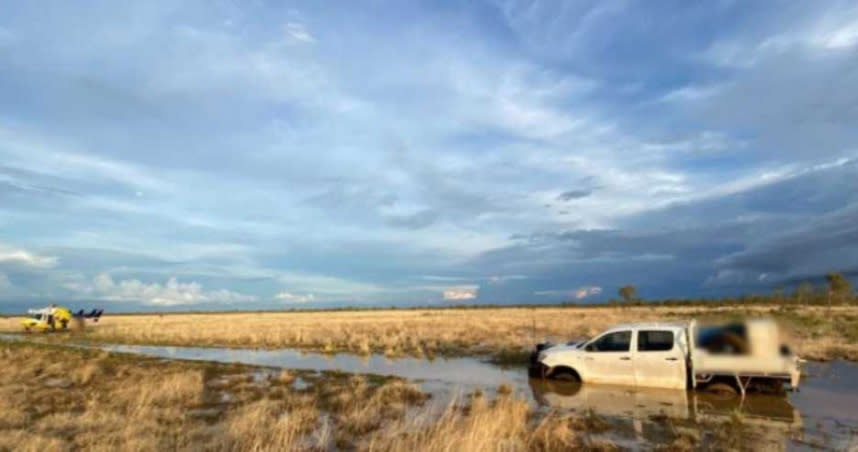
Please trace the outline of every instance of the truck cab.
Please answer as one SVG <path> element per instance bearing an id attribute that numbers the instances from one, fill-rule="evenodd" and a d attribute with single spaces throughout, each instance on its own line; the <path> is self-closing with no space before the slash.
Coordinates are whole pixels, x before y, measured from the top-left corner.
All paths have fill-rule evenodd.
<path id="1" fill-rule="evenodd" d="M 687 386 L 687 369 L 688 343 L 684 326 L 665 323 L 642 323 L 616 326 L 585 342 L 549 347 L 539 352 L 537 359 L 538 373 L 542 376 L 578 380 L 582 382 L 681 389 Z"/>
<path id="2" fill-rule="evenodd" d="M 797 388 L 800 376 L 800 359 L 781 343 L 777 325 L 771 320 L 760 319 L 724 325 L 717 325 L 699 329 L 695 321 L 680 324 L 672 323 L 640 323 L 615 326 L 587 341 L 552 346 L 540 345 L 531 357 L 531 376 L 581 381 L 580 382 L 681 389 L 690 388 L 706 388 L 710 391 L 728 391 L 743 394 L 752 383 L 761 387 L 769 387 L 779 391 L 787 384 L 793 389 Z"/>

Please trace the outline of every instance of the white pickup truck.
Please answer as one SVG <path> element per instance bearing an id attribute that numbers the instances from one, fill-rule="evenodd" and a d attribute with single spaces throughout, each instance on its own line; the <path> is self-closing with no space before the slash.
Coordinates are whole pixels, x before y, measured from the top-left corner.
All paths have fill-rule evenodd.
<path id="1" fill-rule="evenodd" d="M 800 359 L 781 343 L 776 324 L 769 320 L 755 320 L 732 324 L 698 328 L 696 321 L 681 323 L 642 323 L 615 326 L 590 340 L 557 345 L 540 344 L 532 355 L 530 373 L 532 377 L 564 379 L 582 382 L 683 389 L 703 389 L 713 392 L 744 393 L 752 384 L 780 390 L 786 382 L 793 391 L 798 387 L 800 376 Z"/>

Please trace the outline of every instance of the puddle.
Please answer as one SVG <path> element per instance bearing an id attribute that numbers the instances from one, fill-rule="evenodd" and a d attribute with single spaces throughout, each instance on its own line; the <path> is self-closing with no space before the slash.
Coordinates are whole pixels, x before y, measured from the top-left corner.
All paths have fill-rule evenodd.
<path id="1" fill-rule="evenodd" d="M 485 385 L 490 386 L 521 379 L 521 369 L 505 370 L 474 358 L 437 358 L 433 360 L 406 357 L 393 359 L 380 355 L 361 356 L 349 354 L 319 354 L 290 349 L 271 350 L 257 349 L 229 349 L 162 346 L 114 345 L 98 345 L 97 348 L 116 352 L 139 354 L 171 359 L 211 361 L 303 370 L 332 371 L 397 376 L 414 380 L 433 380 L 470 385 Z"/>
<path id="2" fill-rule="evenodd" d="M 491 397 L 502 383 L 508 385 L 517 396 L 526 398 L 537 411 L 561 410 L 592 414 L 606 418 L 613 424 L 618 444 L 643 446 L 662 444 L 672 427 L 661 422 L 665 417 L 692 422 L 728 422 L 739 418 L 744 425 L 758 427 L 759 433 L 755 440 L 760 440 L 779 450 L 831 449 L 838 450 L 858 450 L 858 364 L 840 361 L 825 363 L 806 363 L 800 391 L 781 396 L 750 394 L 745 398 L 720 399 L 700 392 L 585 385 L 528 379 L 525 368 L 503 368 L 475 358 L 389 358 L 382 355 L 321 354 L 289 349 L 276 350 L 127 345 L 81 345 L 76 346 L 169 359 L 239 363 L 266 367 L 397 376 L 419 382 L 423 390 L 432 394 L 435 405 L 442 406 L 455 397 L 461 397 L 478 389 Z M 0 335 L 0 338 L 34 341 L 39 339 L 16 335 Z M 293 383 L 296 388 L 306 387 L 306 382 L 299 378 Z"/>
<path id="3" fill-rule="evenodd" d="M 301 377 L 296 377 L 292 384 L 293 389 L 297 391 L 302 391 L 308 389 L 311 385 L 310 383 L 305 380 Z"/>

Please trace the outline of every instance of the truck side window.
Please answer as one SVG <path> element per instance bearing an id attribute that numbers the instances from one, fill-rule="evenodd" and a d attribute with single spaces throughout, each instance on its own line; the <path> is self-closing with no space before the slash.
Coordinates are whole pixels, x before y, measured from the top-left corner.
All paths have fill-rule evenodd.
<path id="1" fill-rule="evenodd" d="M 603 336 L 593 343 L 593 350 L 603 352 L 628 352 L 630 349 L 631 335 L 631 331 L 622 331 L 618 332 L 610 333 Z"/>
<path id="2" fill-rule="evenodd" d="M 670 331 L 638 331 L 638 351 L 668 351 L 673 349 L 674 343 L 674 333 Z"/>

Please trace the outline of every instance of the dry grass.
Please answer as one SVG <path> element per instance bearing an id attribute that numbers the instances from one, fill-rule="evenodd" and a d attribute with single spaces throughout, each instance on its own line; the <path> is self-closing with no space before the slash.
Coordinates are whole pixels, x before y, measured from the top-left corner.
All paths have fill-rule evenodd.
<path id="1" fill-rule="evenodd" d="M 784 323 L 798 352 L 809 359 L 845 358 L 858 360 L 858 307 L 834 307 L 831 312 L 821 307 L 754 307 L 743 309 L 731 307 L 642 307 L 562 308 L 521 308 L 466 310 L 457 309 L 332 312 L 147 315 L 125 315 L 107 316 L 98 324 L 81 333 L 84 338 L 99 341 L 124 343 L 272 348 L 295 347 L 327 352 L 380 353 L 390 356 L 447 356 L 477 354 L 493 354 L 499 361 L 514 362 L 522 359 L 524 351 L 545 338 L 577 338 L 590 336 L 612 325 L 625 322 L 688 319 L 694 317 L 726 318 L 741 315 L 774 315 Z M 0 319 L 0 331 L 19 331 L 18 319 Z"/>
<path id="2" fill-rule="evenodd" d="M 643 449 L 661 445 L 670 450 L 703 449 L 719 450 L 755 443 L 757 434 L 737 421 L 701 426 L 688 421 L 657 420 L 668 433 L 653 439 L 639 436 L 649 428 L 630 434 L 615 424 L 590 413 L 554 412 L 544 414 L 534 413 L 526 402 L 501 389 L 493 401 L 478 393 L 454 400 L 439 411 L 419 388 L 406 381 L 369 376 L 294 371 L 284 372 L 233 365 L 186 362 L 171 362 L 126 355 L 17 343 L 0 342 L 0 424 L 0 451 L 15 450 L 29 451 L 58 450 L 133 451 L 166 450 L 235 451 L 354 450 L 402 452 L 429 451 L 512 451 L 618 450 L 613 438 L 636 441 Z M 289 384 L 299 376 L 311 386 L 300 390 Z M 622 419 L 631 426 L 632 419 Z"/>
<path id="3" fill-rule="evenodd" d="M 427 396 L 412 384 L 401 380 L 327 374 L 302 375 L 314 383 L 312 388 L 299 391 L 282 382 L 293 377 L 291 373 L 266 372 L 267 378 L 251 378 L 260 371 L 249 367 L 183 362 L 169 362 L 115 354 L 24 344 L 0 342 L 0 356 L 5 364 L 0 370 L 0 450 L 101 450 L 142 451 L 155 450 L 256 451 L 353 449 L 357 450 L 416 451 L 564 450 L 571 445 L 589 445 L 580 433 L 544 427 L 549 421 L 534 423 L 527 402 L 502 395 L 493 403 L 479 396 L 462 403 L 454 401 L 441 414 L 425 404 Z M 227 403 L 222 400 L 224 392 L 233 396 Z"/>
<path id="4" fill-rule="evenodd" d="M 315 383 L 311 389 L 297 390 L 292 387 L 293 374 L 237 366 L 187 362 L 170 362 L 131 356 L 0 341 L 0 359 L 4 364 L 0 369 L 0 450 L 176 450 L 326 450 L 337 445 L 346 448 L 354 447 L 361 437 L 404 413 L 408 407 L 419 407 L 428 397 L 413 385 L 400 380 L 323 374 L 303 375 Z"/>

